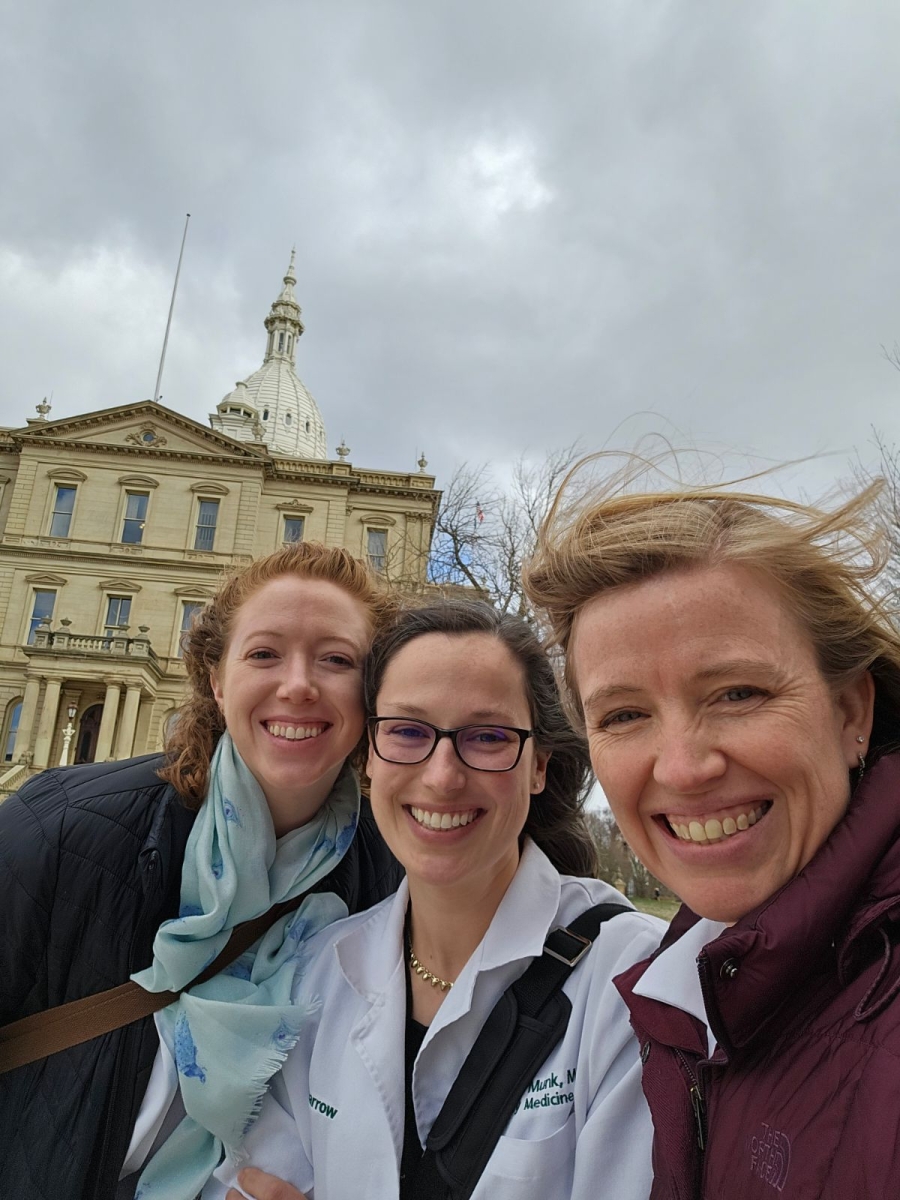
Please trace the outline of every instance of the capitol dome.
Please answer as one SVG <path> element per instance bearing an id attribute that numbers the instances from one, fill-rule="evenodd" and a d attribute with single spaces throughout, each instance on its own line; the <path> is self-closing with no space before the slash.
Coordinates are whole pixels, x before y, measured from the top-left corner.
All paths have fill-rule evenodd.
<path id="1" fill-rule="evenodd" d="M 292 250 L 289 267 L 283 281 L 284 285 L 265 321 L 268 337 L 263 365 L 222 399 L 209 421 L 213 428 L 239 440 L 264 442 L 272 452 L 285 456 L 312 459 L 327 459 L 325 427 L 317 404 L 295 371 L 296 342 L 304 330 L 300 307 L 294 295 L 295 276 L 294 267 L 295 255 Z"/>

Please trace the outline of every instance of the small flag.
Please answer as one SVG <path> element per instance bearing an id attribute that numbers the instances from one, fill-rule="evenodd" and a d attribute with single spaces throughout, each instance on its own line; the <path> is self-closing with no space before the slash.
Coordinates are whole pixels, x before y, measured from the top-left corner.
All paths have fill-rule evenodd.
<path id="1" fill-rule="evenodd" d="M 476 502 L 476 518 L 479 523 L 483 522 L 485 515 L 480 503 Z"/>

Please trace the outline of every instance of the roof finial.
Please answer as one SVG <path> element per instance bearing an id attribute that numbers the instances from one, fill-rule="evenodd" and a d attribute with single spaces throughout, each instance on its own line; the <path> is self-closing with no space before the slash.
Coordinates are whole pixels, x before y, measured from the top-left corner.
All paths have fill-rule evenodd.
<path id="1" fill-rule="evenodd" d="M 349 447 L 346 446 L 344 438 L 342 436 L 341 444 L 337 447 L 336 452 L 341 461 L 345 460 L 351 452 Z"/>
<path id="2" fill-rule="evenodd" d="M 51 406 L 48 402 L 46 395 L 40 404 L 35 407 L 39 415 L 38 419 L 42 421 L 47 421 L 47 415 L 51 410 Z"/>
<path id="3" fill-rule="evenodd" d="M 424 451 L 422 451 L 417 464 L 419 468 L 419 473 L 425 473 L 428 463 L 424 455 Z"/>
<path id="4" fill-rule="evenodd" d="M 294 245 L 291 251 L 290 263 L 286 274 L 283 281 L 286 283 L 296 284 L 297 281 L 295 273 L 295 259 L 296 249 Z"/>

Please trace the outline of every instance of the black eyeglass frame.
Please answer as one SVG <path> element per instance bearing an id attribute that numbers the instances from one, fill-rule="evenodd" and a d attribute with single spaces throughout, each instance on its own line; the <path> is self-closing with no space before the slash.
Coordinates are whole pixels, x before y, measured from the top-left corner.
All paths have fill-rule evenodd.
<path id="1" fill-rule="evenodd" d="M 520 762 L 526 741 L 534 736 L 534 730 L 489 723 L 473 723 L 451 729 L 444 729 L 422 719 L 403 716 L 374 716 L 368 718 L 367 724 L 371 737 L 372 747 L 376 755 L 384 761 L 397 765 L 421 765 L 431 757 L 442 738 L 450 738 L 457 757 L 467 768 L 488 773 L 504 773 L 515 769 Z M 481 728 L 494 729 L 515 733 L 519 738 L 519 746 L 514 762 L 508 767 L 501 768 L 477 767 L 466 761 L 461 752 L 457 740 L 459 735 L 468 730 Z M 404 721 L 429 728 L 434 732 L 435 738 L 430 748 L 423 758 L 412 761 L 390 759 L 380 752 L 377 741 L 377 726 L 384 721 Z"/>

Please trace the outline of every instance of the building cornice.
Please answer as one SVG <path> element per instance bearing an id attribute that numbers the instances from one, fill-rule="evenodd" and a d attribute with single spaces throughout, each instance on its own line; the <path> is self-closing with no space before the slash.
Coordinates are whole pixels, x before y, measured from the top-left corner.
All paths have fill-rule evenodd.
<path id="1" fill-rule="evenodd" d="M 122 567 L 131 570 L 152 568 L 155 573 L 164 569 L 170 576 L 185 568 L 190 575 L 201 569 L 211 577 L 214 588 L 220 582 L 223 570 L 235 565 L 241 565 L 252 560 L 252 555 L 160 549 L 160 554 L 147 553 L 145 547 L 140 547 L 144 552 L 139 556 L 121 555 Z M 73 566 L 102 564 L 108 575 L 111 559 L 118 556 L 110 554 L 109 548 L 80 548 L 74 538 L 61 546 L 34 544 L 7 535 L 0 542 L 0 552 L 7 560 L 17 555 L 29 560 L 36 559 L 65 569 L 68 574 L 64 582 L 73 577 Z"/>
<path id="2" fill-rule="evenodd" d="M 41 423 L 37 426 L 26 426 L 8 431 L 11 439 L 29 443 L 68 442 L 74 433 L 101 427 L 105 428 L 121 419 L 155 418 L 156 421 L 208 442 L 222 449 L 229 456 L 259 461 L 260 452 L 243 443 L 215 431 L 156 402 L 145 401 L 95 411 Z M 152 457 L 165 455 L 167 447 L 142 445 L 133 448 Z M 115 445 L 120 452 L 132 448 L 123 442 Z"/>
<path id="3" fill-rule="evenodd" d="M 386 495 L 391 497 L 423 500 L 430 503 L 432 510 L 436 509 L 441 493 L 434 489 L 435 477 L 414 473 L 400 473 L 376 470 L 356 470 L 349 464 L 342 462 L 273 458 L 266 466 L 267 477 L 280 481 L 289 481 L 318 484 L 343 484 L 350 494 Z"/>
<path id="4" fill-rule="evenodd" d="M 167 460 L 194 461 L 260 469 L 265 465 L 265 459 L 258 455 L 247 457 L 222 453 L 205 453 L 197 449 L 153 449 L 120 443 L 90 442 L 73 439 L 49 439 L 31 436 L 27 433 L 16 439 L 21 446 L 37 446 L 43 449 L 57 449 L 71 454 L 73 450 L 86 453 L 134 457 L 146 463 Z"/>

